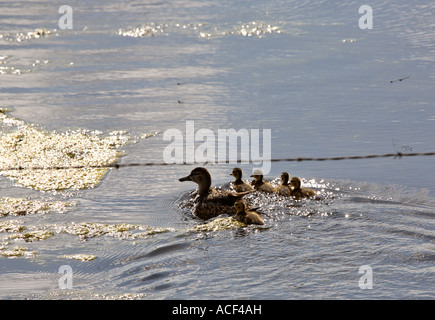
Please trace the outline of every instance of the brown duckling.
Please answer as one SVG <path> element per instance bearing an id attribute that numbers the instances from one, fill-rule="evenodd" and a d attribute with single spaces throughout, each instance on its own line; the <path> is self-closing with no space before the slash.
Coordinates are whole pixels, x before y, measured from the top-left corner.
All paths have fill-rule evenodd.
<path id="1" fill-rule="evenodd" d="M 252 191 L 254 189 L 251 185 L 247 183 L 242 180 L 242 175 L 243 173 L 241 168 L 234 168 L 232 171 L 231 175 L 235 177 L 235 179 L 233 183 L 234 190 L 238 192 Z"/>
<path id="2" fill-rule="evenodd" d="M 301 179 L 298 177 L 293 177 L 291 180 L 290 184 L 294 187 L 291 193 L 292 196 L 298 199 L 305 198 L 307 198 L 315 196 L 317 194 L 316 191 L 313 190 L 308 188 L 301 188 Z"/>
<path id="3" fill-rule="evenodd" d="M 281 179 L 282 183 L 278 186 L 275 189 L 275 193 L 282 196 L 290 196 L 292 190 L 288 182 L 289 182 L 289 174 L 286 172 L 282 172 L 281 175 Z"/>
<path id="4" fill-rule="evenodd" d="M 263 180 L 264 173 L 263 170 L 259 169 L 256 169 L 251 177 L 253 177 L 257 180 L 252 181 L 252 185 L 254 186 L 255 190 L 264 192 L 269 193 L 273 193 L 275 189 L 270 183 Z"/>
<path id="5" fill-rule="evenodd" d="M 254 224 L 261 225 L 265 224 L 263 219 L 258 212 L 249 210 L 248 211 L 246 202 L 242 199 L 241 200 L 237 200 L 234 205 L 235 208 L 237 212 L 234 218 L 239 221 L 245 224 Z"/>
<path id="6" fill-rule="evenodd" d="M 179 181 L 191 181 L 198 184 L 197 195 L 194 202 L 195 202 L 194 212 L 198 218 L 206 220 L 217 216 L 221 214 L 226 214 L 233 215 L 236 213 L 233 204 L 251 191 L 236 193 L 238 192 L 224 191 L 219 191 L 211 188 L 211 176 L 207 169 L 201 167 L 197 167 L 191 171 L 191 173 L 187 176 L 179 179 Z"/>

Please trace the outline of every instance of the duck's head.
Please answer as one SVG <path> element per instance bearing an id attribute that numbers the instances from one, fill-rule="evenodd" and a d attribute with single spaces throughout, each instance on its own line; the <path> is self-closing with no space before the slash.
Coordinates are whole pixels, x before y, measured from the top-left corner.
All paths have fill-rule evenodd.
<path id="1" fill-rule="evenodd" d="M 236 180 L 241 179 L 242 177 L 242 169 L 240 168 L 234 168 L 232 171 L 232 173 L 230 175 L 234 176 Z"/>
<path id="2" fill-rule="evenodd" d="M 234 204 L 234 206 L 237 212 L 240 213 L 245 211 L 246 209 L 246 204 L 245 200 L 241 199 L 242 200 L 237 200 Z"/>
<path id="3" fill-rule="evenodd" d="M 264 174 L 263 170 L 259 169 L 256 169 L 251 176 L 252 178 L 253 176 L 256 180 L 257 181 L 261 181 L 263 178 Z"/>
<path id="4" fill-rule="evenodd" d="M 206 169 L 202 167 L 198 167 L 194 169 L 193 169 L 189 175 L 185 177 L 180 178 L 179 181 L 181 182 L 186 181 L 190 181 L 194 182 L 198 184 L 198 192 L 201 194 L 208 194 L 210 186 L 211 186 L 211 178 L 210 174 L 207 169 Z"/>
<path id="5" fill-rule="evenodd" d="M 291 185 L 296 189 L 300 188 L 301 184 L 301 181 L 299 177 L 293 177 L 290 182 Z"/>
<path id="6" fill-rule="evenodd" d="M 282 172 L 281 175 L 281 180 L 283 185 L 287 185 L 289 180 L 289 174 L 286 172 Z"/>

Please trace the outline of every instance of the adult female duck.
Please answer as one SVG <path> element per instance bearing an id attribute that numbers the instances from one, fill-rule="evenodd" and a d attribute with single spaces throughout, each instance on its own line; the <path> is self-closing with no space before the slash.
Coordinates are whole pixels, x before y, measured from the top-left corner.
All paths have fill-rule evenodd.
<path id="1" fill-rule="evenodd" d="M 194 201 L 195 205 L 193 209 L 193 212 L 198 218 L 206 220 L 217 216 L 221 214 L 225 214 L 234 215 L 236 212 L 234 206 L 235 202 L 252 191 L 240 192 L 234 192 L 222 190 L 220 191 L 211 188 L 211 176 L 207 169 L 202 167 L 194 168 L 189 175 L 179 179 L 180 182 L 187 181 L 191 181 L 198 184 L 197 195 Z"/>

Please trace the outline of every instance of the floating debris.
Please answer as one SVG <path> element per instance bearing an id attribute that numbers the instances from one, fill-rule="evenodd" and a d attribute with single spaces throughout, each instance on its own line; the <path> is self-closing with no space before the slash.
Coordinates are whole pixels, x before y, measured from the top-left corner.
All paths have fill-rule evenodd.
<path id="1" fill-rule="evenodd" d="M 92 294 L 91 297 L 92 299 L 109 300 L 135 300 L 142 299 L 147 296 L 146 294 L 142 293 L 126 293 L 117 295 L 103 294 Z"/>
<path id="2" fill-rule="evenodd" d="M 45 240 L 52 237 L 54 233 L 48 230 L 38 230 L 34 231 L 30 231 L 25 233 L 19 233 L 7 236 L 1 240 L 23 240 L 26 242 L 34 242 L 36 241 Z"/>
<path id="3" fill-rule="evenodd" d="M 7 41 L 14 42 L 22 42 L 27 40 L 43 38 L 47 37 L 53 34 L 56 34 L 57 30 L 55 29 L 51 29 L 51 30 L 43 28 L 37 28 L 32 31 L 15 33 L 0 34 L 0 39 L 3 39 Z"/>
<path id="4" fill-rule="evenodd" d="M 140 226 L 140 227 L 136 229 L 143 230 L 145 230 L 145 232 L 140 232 L 134 233 L 128 236 L 128 238 L 136 239 L 141 238 L 146 238 L 151 235 L 170 232 L 176 231 L 176 229 L 172 228 L 155 227 L 147 226 Z"/>
<path id="5" fill-rule="evenodd" d="M 178 230 L 174 228 L 153 227 L 148 225 L 136 225 L 124 223 L 118 224 L 108 224 L 87 222 L 49 225 L 31 226 L 23 226 L 20 221 L 0 222 L 0 231 L 7 234 L 0 239 L 0 255 L 9 257 L 14 256 L 28 256 L 35 255 L 35 252 L 28 253 L 24 247 L 8 248 L 12 241 L 23 241 L 27 243 L 32 242 L 46 240 L 62 233 L 77 236 L 83 241 L 100 236 L 108 236 L 124 240 L 130 240 L 145 239 L 153 235 L 163 233 L 179 231 L 184 232 L 207 232 L 229 230 L 247 226 L 231 217 L 222 217 L 204 224 L 198 225 L 191 228 Z M 95 259 L 96 255 L 84 254 L 77 254 L 73 255 L 65 255 L 64 258 L 71 259 L 76 259 L 84 261 L 90 261 Z"/>
<path id="6" fill-rule="evenodd" d="M 2 256 L 10 258 L 14 258 L 22 256 L 27 257 L 32 257 L 37 253 L 29 251 L 28 250 L 26 247 L 18 246 L 17 246 L 13 248 L 8 250 L 2 250 L 1 246 L 0 249 L 0 256 Z"/>
<path id="7" fill-rule="evenodd" d="M 147 293 L 127 293 L 119 294 L 97 293 L 91 293 L 87 291 L 67 290 L 57 290 L 59 291 L 49 292 L 48 295 L 49 299 L 62 300 L 84 300 L 82 299 L 89 300 L 135 300 L 144 299 L 150 295 Z"/>
<path id="8" fill-rule="evenodd" d="M 13 215 L 13 216 L 30 214 L 41 213 L 56 212 L 63 213 L 67 211 L 69 207 L 75 206 L 76 202 L 51 201 L 47 202 L 38 200 L 32 200 L 21 198 L 2 197 L 4 198 L 0 198 L 0 218 L 9 215 Z M 0 226 L 0 232 L 1 230 L 1 224 Z"/>
<path id="9" fill-rule="evenodd" d="M 122 36 L 135 37 L 153 37 L 157 34 L 163 33 L 165 29 L 165 25 L 160 24 L 150 23 L 151 24 L 136 27 L 132 29 L 120 29 L 118 30 L 118 34 Z"/>
<path id="10" fill-rule="evenodd" d="M 121 237 L 123 236 L 125 232 L 136 228 L 135 226 L 128 224 L 121 224 L 111 225 L 99 223 L 84 222 L 82 223 L 73 223 L 65 225 L 56 226 L 56 232 L 59 233 L 63 232 L 68 234 L 77 235 L 83 240 L 107 234 L 114 236 Z"/>
<path id="11" fill-rule="evenodd" d="M 0 222 L 0 233 L 5 232 L 20 232 L 24 231 L 25 227 L 20 223 L 19 224 L 13 221 L 8 221 L 4 222 Z"/>
<path id="12" fill-rule="evenodd" d="M 191 229 L 194 231 L 219 231 L 231 229 L 234 229 L 246 226 L 246 225 L 241 222 L 238 221 L 232 217 L 225 217 L 221 218 L 217 218 L 207 223 L 195 226 Z"/>
<path id="13" fill-rule="evenodd" d="M 8 249 L 8 245 L 10 245 L 12 241 L 23 241 L 27 243 L 32 242 L 44 240 L 50 238 L 55 234 L 49 230 L 33 230 L 27 231 L 27 229 L 24 225 L 13 223 L 15 222 L 0 222 L 0 233 L 4 232 L 9 233 L 0 239 L 1 243 L 0 248 L 0 256 L 10 257 L 27 256 L 34 256 L 37 252 L 27 252 L 27 248 L 21 246 L 17 246 L 11 249 Z"/>
<path id="14" fill-rule="evenodd" d="M 72 259 L 79 260 L 85 262 L 95 260 L 97 257 L 95 255 L 81 254 L 76 254 L 72 255 L 66 255 L 62 256 L 63 258 L 68 259 Z"/>
<path id="15" fill-rule="evenodd" d="M 93 188 L 97 186 L 108 171 L 107 166 L 116 162 L 125 154 L 117 150 L 121 146 L 127 144 L 130 138 L 124 131 L 116 131 L 111 133 L 106 137 L 102 137 L 97 133 L 84 130 L 70 131 L 64 133 L 50 132 L 45 132 L 7 115 L 4 109 L 0 113 L 0 123 L 17 127 L 16 131 L 0 136 L 0 173 L 14 181 L 19 185 L 42 191 Z M 49 169 L 61 167 L 69 169 Z M 37 167 L 41 169 L 25 169 Z M 10 168 L 17 168 L 15 171 Z"/>
<path id="16" fill-rule="evenodd" d="M 105 235 L 123 239 L 133 239 L 142 238 L 159 233 L 163 233 L 176 230 L 172 228 L 167 228 L 153 227 L 145 225 L 134 225 L 125 223 L 112 225 L 99 223 L 84 222 L 82 223 L 73 223 L 66 225 L 59 225 L 55 226 L 56 232 L 59 233 L 63 232 L 64 233 L 80 236 L 80 240 L 86 240 L 95 237 Z M 142 232 L 132 233 L 133 230 L 146 231 Z"/>

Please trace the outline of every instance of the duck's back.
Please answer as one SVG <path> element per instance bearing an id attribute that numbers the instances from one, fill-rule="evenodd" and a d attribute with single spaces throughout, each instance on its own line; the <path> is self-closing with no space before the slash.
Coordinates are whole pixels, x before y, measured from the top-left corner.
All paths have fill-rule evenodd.
<path id="1" fill-rule="evenodd" d="M 192 212 L 196 215 L 195 216 L 201 219 L 206 220 L 216 217 L 222 214 L 233 215 L 235 215 L 236 211 L 233 206 L 221 205 L 211 202 L 203 202 L 201 203 L 197 203 L 194 208 Z"/>
<path id="2" fill-rule="evenodd" d="M 194 210 L 194 214 L 199 218 L 206 220 L 217 216 L 223 214 L 231 215 L 235 215 L 236 211 L 234 207 L 234 203 L 250 192 L 233 193 L 233 192 L 224 190 L 222 191 L 211 189 L 210 192 L 206 198 L 202 198 L 195 206 Z"/>
<path id="3" fill-rule="evenodd" d="M 248 225 L 251 224 L 263 225 L 264 223 L 264 221 L 262 217 L 256 212 L 252 211 L 247 211 L 249 212 L 241 213 L 237 213 L 235 217 L 235 219 L 236 219 L 241 222 Z"/>
<path id="4" fill-rule="evenodd" d="M 273 193 L 275 189 L 270 183 L 266 182 L 263 181 L 261 184 L 256 184 L 254 185 L 256 190 L 269 193 Z"/>
<path id="5" fill-rule="evenodd" d="M 233 183 L 234 190 L 237 192 L 242 192 L 251 191 L 255 189 L 250 185 L 243 181 L 238 181 Z"/>
<path id="6" fill-rule="evenodd" d="M 216 204 L 217 205 L 233 206 L 235 202 L 243 197 L 248 192 L 235 193 L 228 191 L 225 190 L 219 191 L 213 189 L 207 197 L 203 202 L 207 202 Z"/>
<path id="7" fill-rule="evenodd" d="M 315 196 L 317 194 L 314 190 L 306 188 L 299 188 L 297 189 L 292 191 L 291 195 L 296 198 L 300 199 L 301 198 L 307 198 Z"/>
<path id="8" fill-rule="evenodd" d="M 289 186 L 280 184 L 275 190 L 275 193 L 282 196 L 290 196 L 291 194 L 291 190 Z"/>

